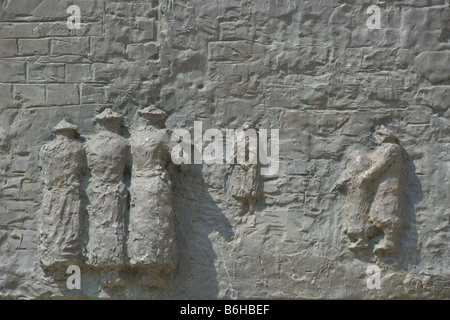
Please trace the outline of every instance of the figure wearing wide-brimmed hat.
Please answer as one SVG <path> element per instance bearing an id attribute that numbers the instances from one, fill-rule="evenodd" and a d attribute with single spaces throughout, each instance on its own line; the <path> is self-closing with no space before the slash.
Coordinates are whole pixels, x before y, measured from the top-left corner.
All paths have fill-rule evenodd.
<path id="1" fill-rule="evenodd" d="M 39 155 L 42 178 L 44 185 L 43 197 L 39 219 L 39 249 L 41 253 L 41 262 L 44 267 L 56 267 L 61 264 L 66 265 L 80 263 L 82 259 L 82 225 L 85 214 L 83 207 L 81 184 L 86 172 L 86 157 L 82 143 L 76 139 L 78 135 L 78 127 L 63 119 L 53 128 L 54 140 L 42 147 Z"/>
<path id="2" fill-rule="evenodd" d="M 125 248 L 126 243 L 125 228 L 125 222 L 127 211 L 128 192 L 124 181 L 125 171 L 129 163 L 129 147 L 125 138 L 121 136 L 123 115 L 108 108 L 95 117 L 99 127 L 99 132 L 87 141 L 86 146 L 90 176 L 87 192 L 89 200 L 88 212 L 89 216 L 89 241 L 87 247 L 87 262 L 92 266 L 119 267 L 126 263 Z"/>
<path id="3" fill-rule="evenodd" d="M 171 184 L 166 167 L 171 160 L 171 142 L 167 131 L 164 127 L 165 112 L 155 106 L 151 106 L 138 111 L 140 118 L 140 123 L 136 130 L 131 134 L 130 143 L 133 166 L 130 191 L 131 199 L 128 246 L 128 252 L 131 264 L 151 271 L 152 277 L 147 278 L 147 285 L 154 286 L 162 286 L 163 282 L 160 277 L 174 269 L 177 261 L 177 251 L 175 237 L 173 212 L 171 202 Z"/>

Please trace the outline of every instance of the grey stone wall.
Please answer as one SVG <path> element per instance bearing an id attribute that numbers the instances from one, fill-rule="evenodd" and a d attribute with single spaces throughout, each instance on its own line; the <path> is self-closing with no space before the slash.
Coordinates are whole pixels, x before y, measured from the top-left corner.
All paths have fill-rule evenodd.
<path id="1" fill-rule="evenodd" d="M 450 191 L 450 12 L 448 0 L 384 1 L 219 0 L 127 1 L 91 0 L 0 0 L 0 298 L 100 297 L 177 299 L 182 298 L 251 298 L 369 298 L 448 298 L 450 293 L 449 245 Z M 38 258 L 38 217 L 44 189 L 38 158 L 40 147 L 52 140 L 52 128 L 64 118 L 78 125 L 83 140 L 95 134 L 95 116 L 107 106 L 124 115 L 124 128 L 132 131 L 138 120 L 137 110 L 157 103 L 167 114 L 167 129 L 186 128 L 192 131 L 194 121 L 203 121 L 203 128 L 237 129 L 249 120 L 257 128 L 280 129 L 280 169 L 277 175 L 260 177 L 260 197 L 253 214 L 240 213 L 239 202 L 230 196 L 232 165 L 184 165 L 171 169 L 173 204 L 179 263 L 164 288 L 146 288 L 133 268 L 121 270 L 120 274 L 81 265 L 82 290 L 68 290 L 66 270 L 43 271 Z M 348 248 L 348 241 L 344 233 L 346 195 L 333 190 L 355 149 L 368 153 L 377 150 L 371 134 L 382 124 L 398 136 L 403 158 L 401 196 L 403 221 L 398 254 L 383 260 L 372 255 L 356 256 Z M 381 8 L 381 29 L 370 30 L 366 27 L 368 5 L 375 4 Z M 70 30 L 66 25 L 68 5 L 80 6 L 82 28 Z M 381 289 L 368 289 L 366 269 L 372 264 L 381 267 Z"/>

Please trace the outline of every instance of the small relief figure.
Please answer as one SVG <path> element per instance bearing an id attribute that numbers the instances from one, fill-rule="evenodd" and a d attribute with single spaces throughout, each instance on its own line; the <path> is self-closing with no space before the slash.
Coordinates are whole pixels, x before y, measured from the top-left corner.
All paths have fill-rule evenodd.
<path id="1" fill-rule="evenodd" d="M 122 115 L 108 108 L 96 116 L 100 131 L 87 141 L 86 147 L 90 176 L 87 194 L 90 202 L 88 207 L 89 223 L 89 240 L 87 246 L 88 264 L 96 266 L 120 266 L 126 262 L 125 249 L 126 242 L 125 229 L 125 221 L 128 203 L 128 192 L 124 180 L 125 171 L 129 161 L 129 147 L 125 139 L 120 134 L 123 119 Z"/>
<path id="2" fill-rule="evenodd" d="M 177 259 L 177 251 L 174 226 L 174 215 L 171 202 L 171 183 L 166 167 L 171 160 L 171 150 L 172 144 L 168 132 L 164 127 L 165 112 L 154 106 L 137 111 L 140 117 L 138 127 L 131 135 L 130 142 L 133 165 L 130 190 L 131 200 L 128 243 L 128 252 L 131 264 L 153 272 L 145 280 L 148 286 L 162 286 L 163 281 L 158 277 L 168 273 L 176 267 Z"/>
<path id="3" fill-rule="evenodd" d="M 370 160 L 363 155 L 359 155 L 353 171 L 346 174 L 338 181 L 337 188 L 346 189 L 348 198 L 347 203 L 348 208 L 346 232 L 352 243 L 349 248 L 357 251 L 368 247 L 368 240 L 383 234 L 384 236 L 374 248 L 374 253 L 378 255 L 389 254 L 394 254 L 396 250 L 396 244 L 398 232 L 401 227 L 401 193 L 400 182 L 402 163 L 402 154 L 395 135 L 383 126 L 375 132 L 375 138 L 378 148 Z"/>
<path id="4" fill-rule="evenodd" d="M 357 151 L 353 154 L 353 158 L 350 164 L 350 169 L 337 181 L 337 190 L 347 190 L 346 217 L 346 222 L 344 227 L 344 231 L 351 241 L 349 249 L 356 252 L 368 247 L 368 239 L 366 233 L 367 228 L 371 202 L 373 198 L 374 185 L 369 182 L 363 181 L 359 176 L 370 167 L 370 160 L 366 155 L 359 151 Z"/>
<path id="5" fill-rule="evenodd" d="M 384 234 L 383 239 L 374 247 L 374 253 L 379 254 L 394 254 L 396 250 L 396 245 L 398 233 L 402 225 L 401 216 L 401 188 L 400 183 L 402 164 L 402 154 L 400 146 L 398 144 L 398 138 L 389 130 L 383 127 L 376 131 L 375 138 L 378 147 L 372 160 L 373 164 L 362 176 L 362 181 L 373 181 L 375 189 L 375 196 L 373 201 L 369 218 L 370 224 L 376 227 L 369 231 L 367 235 L 372 236 L 380 232 Z"/>
<path id="6" fill-rule="evenodd" d="M 85 214 L 83 207 L 82 189 L 81 184 L 86 173 L 86 157 L 82 143 L 77 140 L 78 134 L 78 126 L 63 120 L 53 128 L 55 139 L 42 147 L 40 151 L 40 164 L 42 171 L 42 176 L 45 187 L 44 188 L 40 219 L 39 220 L 39 248 L 42 255 L 41 264 L 45 267 L 50 267 L 61 263 L 69 265 L 82 262 L 82 227 Z"/>
<path id="7" fill-rule="evenodd" d="M 256 131 L 253 128 L 251 123 L 247 122 L 243 125 L 243 130 L 237 134 L 236 143 L 236 164 L 233 171 L 231 191 L 234 198 L 241 202 L 241 213 L 245 211 L 245 208 L 248 203 L 250 213 L 254 212 L 255 205 L 259 196 L 259 188 L 260 168 L 257 161 L 257 150 L 258 140 Z"/>

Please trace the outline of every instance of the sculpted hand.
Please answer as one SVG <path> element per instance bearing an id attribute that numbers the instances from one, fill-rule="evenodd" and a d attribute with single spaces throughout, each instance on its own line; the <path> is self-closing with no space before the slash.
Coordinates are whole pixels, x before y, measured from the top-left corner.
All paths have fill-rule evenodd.
<path id="1" fill-rule="evenodd" d="M 337 180 L 336 184 L 333 189 L 333 191 L 336 190 L 343 190 L 347 188 L 349 183 L 350 183 L 351 177 L 351 176 L 347 174 L 343 177 Z"/>
<path id="2" fill-rule="evenodd" d="M 366 184 L 370 179 L 369 180 L 369 176 L 365 171 L 364 173 L 358 176 L 357 181 L 358 185 Z"/>

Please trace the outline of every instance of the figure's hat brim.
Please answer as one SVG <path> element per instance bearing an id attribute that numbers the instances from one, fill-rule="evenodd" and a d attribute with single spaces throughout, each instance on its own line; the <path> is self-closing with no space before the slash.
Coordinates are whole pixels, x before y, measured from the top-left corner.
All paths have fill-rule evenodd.
<path id="1" fill-rule="evenodd" d="M 102 122 L 119 122 L 123 120 L 123 115 L 112 110 L 113 109 L 108 108 L 106 109 L 95 117 L 97 121 Z"/>
<path id="2" fill-rule="evenodd" d="M 249 129 L 253 129 L 254 127 L 252 122 L 248 122 L 248 121 L 243 124 L 243 129 L 245 130 Z"/>
<path id="3" fill-rule="evenodd" d="M 153 105 L 150 106 L 140 110 L 138 110 L 138 114 L 141 116 L 148 118 L 163 118 L 166 116 L 166 112 Z"/>
<path id="4" fill-rule="evenodd" d="M 55 133 L 62 132 L 74 133 L 78 134 L 79 131 L 78 126 L 69 122 L 64 119 L 58 123 L 53 129 L 54 134 Z"/>
<path id="5" fill-rule="evenodd" d="M 389 137 L 397 139 L 398 137 L 391 131 L 382 125 L 379 129 L 377 129 L 375 133 L 386 137 Z"/>

